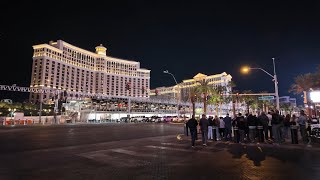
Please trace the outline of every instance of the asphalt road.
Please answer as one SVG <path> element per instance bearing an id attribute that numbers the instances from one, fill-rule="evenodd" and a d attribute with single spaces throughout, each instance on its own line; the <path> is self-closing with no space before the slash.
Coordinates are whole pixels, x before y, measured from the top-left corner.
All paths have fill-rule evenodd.
<path id="1" fill-rule="evenodd" d="M 302 146 L 279 145 L 280 147 L 271 145 L 239 144 L 224 142 L 210 142 L 206 148 L 198 140 L 196 148 L 191 148 L 189 137 L 183 136 L 183 126 L 176 124 L 115 124 L 93 125 L 69 125 L 30 127 L 9 127 L 0 129 L 0 180 L 13 179 L 46 179 L 50 180 L 65 179 L 101 179 L 105 180 L 140 179 L 184 179 L 287 179 L 320 179 L 320 152 L 318 147 L 306 148 Z"/>

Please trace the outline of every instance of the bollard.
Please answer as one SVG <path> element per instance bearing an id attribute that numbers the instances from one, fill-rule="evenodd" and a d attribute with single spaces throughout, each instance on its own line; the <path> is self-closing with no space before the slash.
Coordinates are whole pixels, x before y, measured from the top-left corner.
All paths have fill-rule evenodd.
<path id="1" fill-rule="evenodd" d="M 235 143 L 239 143 L 239 137 L 240 139 L 239 135 L 239 131 L 238 127 L 235 127 L 233 128 L 234 132 L 234 141 Z"/>
<path id="2" fill-rule="evenodd" d="M 291 143 L 294 144 L 298 144 L 298 135 L 297 131 L 298 127 L 295 125 L 291 125 L 290 127 L 291 131 Z"/>
<path id="3" fill-rule="evenodd" d="M 264 135 L 263 126 L 257 126 L 258 136 L 258 142 L 263 143 L 264 141 Z"/>

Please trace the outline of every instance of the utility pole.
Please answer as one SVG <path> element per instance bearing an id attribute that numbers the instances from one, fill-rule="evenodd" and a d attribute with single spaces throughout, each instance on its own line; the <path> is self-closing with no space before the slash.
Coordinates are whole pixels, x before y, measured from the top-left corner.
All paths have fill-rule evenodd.
<path id="1" fill-rule="evenodd" d="M 42 108 L 43 94 L 43 90 L 41 87 L 40 94 L 40 101 L 39 114 L 39 124 L 41 124 L 41 118 L 42 112 Z"/>

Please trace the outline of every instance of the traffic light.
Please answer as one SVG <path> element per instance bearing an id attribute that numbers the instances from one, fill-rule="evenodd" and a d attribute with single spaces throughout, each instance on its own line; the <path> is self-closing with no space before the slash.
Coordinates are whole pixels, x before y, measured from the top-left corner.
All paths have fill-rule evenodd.
<path id="1" fill-rule="evenodd" d="M 126 85 L 126 90 L 130 90 L 130 83 L 129 81 Z"/>

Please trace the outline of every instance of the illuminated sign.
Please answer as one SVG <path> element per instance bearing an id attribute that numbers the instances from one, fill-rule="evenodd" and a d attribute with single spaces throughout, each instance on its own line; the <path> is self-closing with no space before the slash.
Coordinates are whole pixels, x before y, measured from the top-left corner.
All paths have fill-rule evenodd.
<path id="1" fill-rule="evenodd" d="M 310 93 L 310 98 L 312 102 L 316 103 L 320 103 L 320 91 L 313 91 L 311 92 Z"/>

